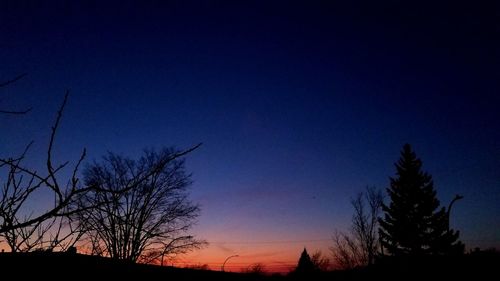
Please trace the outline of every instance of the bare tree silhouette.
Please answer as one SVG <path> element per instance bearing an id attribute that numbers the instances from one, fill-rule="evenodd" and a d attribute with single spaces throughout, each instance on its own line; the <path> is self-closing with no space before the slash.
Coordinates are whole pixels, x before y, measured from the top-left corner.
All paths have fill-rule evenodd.
<path id="1" fill-rule="evenodd" d="M 58 173 L 68 166 L 69 162 L 56 165 L 53 162 L 53 148 L 55 144 L 56 136 L 69 95 L 69 91 L 67 91 L 57 113 L 55 121 L 52 127 L 46 155 L 46 171 L 45 175 L 24 165 L 24 161 L 33 142 L 29 143 L 19 157 L 0 158 L 0 168 L 5 169 L 5 177 L 0 196 L 0 236 L 6 240 L 12 251 L 27 251 L 40 248 L 52 248 L 59 246 L 65 248 L 70 246 L 75 242 L 73 234 L 77 230 L 69 225 L 64 219 L 80 210 L 72 209 L 72 204 L 77 197 L 93 188 L 80 186 L 77 174 L 79 168 L 86 154 L 85 148 L 71 173 L 71 178 L 66 184 L 62 184 L 58 178 Z M 51 192 L 54 197 L 54 204 L 46 210 L 39 213 L 26 213 L 28 202 L 33 199 L 37 192 L 42 190 Z M 3 83 L 3 86 L 14 82 L 25 76 L 23 75 Z M 48 231 L 54 228 L 54 232 Z"/>
<path id="2" fill-rule="evenodd" d="M 348 233 L 340 232 L 335 233 L 333 239 L 334 245 L 331 249 L 334 257 L 338 265 L 342 268 L 353 268 L 359 266 L 373 264 L 376 256 L 380 248 L 378 236 L 378 217 L 380 213 L 383 201 L 383 197 L 382 192 L 374 187 L 367 187 L 365 191 L 358 194 L 355 198 L 350 201 L 354 209 L 351 229 Z"/>
<path id="3" fill-rule="evenodd" d="M 138 160 L 134 160 L 110 153 L 100 163 L 95 162 L 84 170 L 85 185 L 99 187 L 80 197 L 76 209 L 85 209 L 74 217 L 85 231 L 85 236 L 90 242 L 92 253 L 133 261 L 148 262 L 155 260 L 162 262 L 164 258 L 191 250 L 203 246 L 205 242 L 186 234 L 194 222 L 199 213 L 199 207 L 188 200 L 187 188 L 191 184 L 190 177 L 185 171 L 183 157 L 200 146 L 200 144 L 189 149 L 182 151 L 171 149 L 163 149 L 158 152 L 153 150 L 146 150 Z"/>

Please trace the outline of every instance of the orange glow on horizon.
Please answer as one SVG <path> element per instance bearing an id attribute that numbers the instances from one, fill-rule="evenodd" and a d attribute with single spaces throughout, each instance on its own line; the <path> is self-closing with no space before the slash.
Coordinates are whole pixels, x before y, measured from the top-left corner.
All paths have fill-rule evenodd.
<path id="1" fill-rule="evenodd" d="M 311 240 L 306 243 L 299 241 L 275 241 L 239 243 L 212 243 L 206 248 L 183 255 L 168 264 L 178 267 L 197 267 L 205 265 L 212 270 L 222 270 L 222 265 L 229 256 L 238 255 L 229 259 L 224 266 L 224 271 L 237 272 L 241 272 L 246 270 L 251 266 L 257 264 L 262 264 L 265 272 L 272 273 L 287 273 L 295 268 L 303 248 L 306 247 L 311 255 L 316 251 L 321 250 L 322 254 L 331 260 L 328 249 L 330 241 L 320 240 L 315 241 Z"/>

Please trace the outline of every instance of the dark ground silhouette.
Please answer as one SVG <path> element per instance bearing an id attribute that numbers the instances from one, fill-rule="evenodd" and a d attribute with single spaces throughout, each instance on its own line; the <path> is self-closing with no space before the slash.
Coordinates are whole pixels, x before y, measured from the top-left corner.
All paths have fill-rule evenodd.
<path id="1" fill-rule="evenodd" d="M 306 275 L 273 276 L 244 273 L 238 273 L 170 267 L 166 266 L 162 267 L 153 265 L 137 264 L 120 260 L 72 253 L 56 252 L 0 253 L 0 269 L 4 277 L 8 274 L 9 278 L 15 278 L 43 280 L 81 280 L 104 279 L 118 280 L 122 277 L 125 281 L 131 279 L 148 280 L 155 278 L 167 280 L 426 280 L 448 280 L 470 278 L 474 280 L 494 280 L 498 273 L 498 267 L 500 263 L 500 253 L 491 251 L 481 251 L 459 256 L 450 257 L 438 256 L 426 256 L 422 258 L 412 257 L 413 258 L 391 257 L 379 260 L 372 266 L 350 270 L 323 272 L 316 272 Z"/>
<path id="2" fill-rule="evenodd" d="M 216 271 L 182 268 L 144 264 L 139 264 L 116 259 L 64 252 L 42 252 L 12 253 L 0 253 L 0 268 L 1 274 L 5 276 L 8 272 L 8 278 L 19 278 L 25 280 L 100 280 L 104 279 L 113 280 L 153 280 L 157 278 L 163 280 L 275 280 L 280 277 L 263 276 L 252 274 L 237 273 Z M 2 276 L 0 274 L 0 279 L 3 280 Z"/>

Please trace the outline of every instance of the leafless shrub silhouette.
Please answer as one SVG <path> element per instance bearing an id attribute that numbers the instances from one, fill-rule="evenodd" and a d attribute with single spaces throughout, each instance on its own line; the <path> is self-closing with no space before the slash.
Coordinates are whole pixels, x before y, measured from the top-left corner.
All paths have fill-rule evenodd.
<path id="1" fill-rule="evenodd" d="M 265 274 L 266 270 L 265 269 L 265 265 L 261 263 L 255 263 L 250 265 L 245 269 L 241 271 L 244 273 L 245 273 L 257 275 L 261 275 Z"/>
<path id="2" fill-rule="evenodd" d="M 311 260 L 315 268 L 320 271 L 328 271 L 330 268 L 330 260 L 326 257 L 325 257 L 321 251 L 315 251 L 311 257 Z"/>

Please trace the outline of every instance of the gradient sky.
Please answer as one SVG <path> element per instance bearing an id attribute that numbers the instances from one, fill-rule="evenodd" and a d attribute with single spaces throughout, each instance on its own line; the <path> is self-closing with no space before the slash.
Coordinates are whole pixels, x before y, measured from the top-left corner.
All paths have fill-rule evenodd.
<path id="1" fill-rule="evenodd" d="M 369 185 L 386 188 L 403 144 L 410 142 L 424 163 L 424 169 L 433 175 L 439 198 L 446 206 L 457 192 L 465 197 L 454 206 L 451 225 L 461 231 L 461 238 L 468 247 L 500 247 L 500 163 L 499 29 L 497 10 L 485 4 L 432 3 L 389 1 L 383 4 L 298 3 L 289 1 L 264 1 L 255 3 L 235 1 L 161 1 L 127 2 L 110 4 L 57 1 L 53 5 L 20 1 L 1 1 L 0 6 L 0 80 L 6 80 L 24 72 L 29 76 L 0 91 L 0 107 L 13 109 L 33 106 L 34 110 L 24 117 L 1 116 L 0 156 L 16 154 L 31 140 L 37 141 L 30 157 L 34 167 L 42 161 L 51 123 L 67 88 L 72 90 L 58 137 L 56 151 L 59 160 L 77 160 L 83 146 L 88 150 L 88 160 L 97 159 L 108 150 L 136 158 L 144 147 L 176 146 L 183 149 L 203 141 L 203 146 L 187 157 L 187 169 L 193 173 L 192 200 L 201 205 L 202 213 L 193 233 L 211 243 L 209 247 L 179 259 L 178 264 L 208 264 L 217 270 L 227 256 L 238 254 L 225 268 L 233 271 L 255 262 L 264 262 L 270 270 L 283 270 L 296 263 L 303 247 L 328 253 L 333 231 L 348 229 L 352 211 L 348 200 Z"/>

